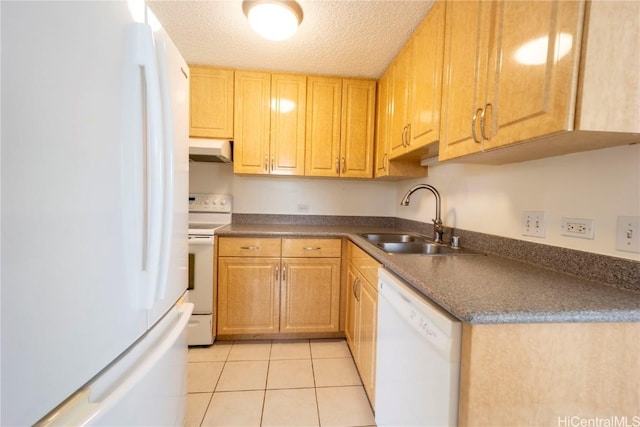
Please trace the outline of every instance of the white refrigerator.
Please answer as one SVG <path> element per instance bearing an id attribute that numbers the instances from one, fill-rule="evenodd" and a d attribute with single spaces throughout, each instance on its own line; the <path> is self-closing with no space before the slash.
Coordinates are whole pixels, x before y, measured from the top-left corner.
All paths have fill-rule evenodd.
<path id="1" fill-rule="evenodd" d="M 145 23 L 152 22 L 142 1 L 1 1 L 0 6 L 1 28 L 1 271 L 1 365 L 0 426 L 49 425 L 77 425 L 142 426 L 183 424 L 186 396 L 186 326 L 193 306 L 184 300 L 188 273 L 188 67 L 164 30 Z"/>

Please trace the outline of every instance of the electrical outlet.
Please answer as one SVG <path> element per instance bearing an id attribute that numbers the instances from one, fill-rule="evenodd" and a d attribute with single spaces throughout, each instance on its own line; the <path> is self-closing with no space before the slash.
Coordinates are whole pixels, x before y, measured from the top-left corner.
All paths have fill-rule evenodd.
<path id="1" fill-rule="evenodd" d="M 561 234 L 565 236 L 582 238 L 589 239 L 594 239 L 594 219 L 588 219 L 570 218 L 562 217 L 561 220 Z"/>
<path id="2" fill-rule="evenodd" d="M 297 204 L 297 212 L 304 213 L 308 213 L 310 208 L 308 204 Z"/>
<path id="3" fill-rule="evenodd" d="M 617 250 L 628 252 L 640 253 L 640 216 L 619 216 L 617 219 L 616 248 Z"/>
<path id="4" fill-rule="evenodd" d="M 545 212 L 541 211 L 524 211 L 522 218 L 522 234 L 526 236 L 541 237 L 545 237 L 545 230 L 546 226 L 545 221 Z"/>

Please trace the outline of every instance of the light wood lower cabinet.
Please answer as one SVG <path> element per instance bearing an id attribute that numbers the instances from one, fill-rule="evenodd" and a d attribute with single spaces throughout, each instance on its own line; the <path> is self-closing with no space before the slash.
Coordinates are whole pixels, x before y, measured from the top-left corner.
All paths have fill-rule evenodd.
<path id="1" fill-rule="evenodd" d="M 279 315 L 280 299 L 279 274 L 280 258 L 234 258 L 220 257 L 218 263 L 218 334 L 254 334 L 277 333 L 279 329 Z"/>
<path id="2" fill-rule="evenodd" d="M 287 333 L 308 332 L 335 332 L 339 331 L 340 305 L 340 258 L 282 258 L 282 265 L 283 278 L 281 286 L 281 307 L 280 332 Z"/>
<path id="3" fill-rule="evenodd" d="M 640 323 L 584 323 L 475 325 L 463 324 L 459 405 L 459 426 L 557 426 L 586 425 L 587 420 L 604 419 L 603 424 L 615 416 L 620 420 L 626 419 L 626 426 L 640 421 Z"/>
<path id="4" fill-rule="evenodd" d="M 365 390 L 373 407 L 375 407 L 375 379 L 377 320 L 377 270 L 380 264 L 355 245 L 349 241 L 347 249 L 347 257 L 348 261 L 345 335 L 364 385 Z"/>
<path id="5" fill-rule="evenodd" d="M 274 334 L 281 333 L 321 333 L 338 332 L 340 328 L 340 303 L 341 239 L 304 239 L 240 238 L 220 237 L 219 241 L 218 276 L 218 335 Z"/>

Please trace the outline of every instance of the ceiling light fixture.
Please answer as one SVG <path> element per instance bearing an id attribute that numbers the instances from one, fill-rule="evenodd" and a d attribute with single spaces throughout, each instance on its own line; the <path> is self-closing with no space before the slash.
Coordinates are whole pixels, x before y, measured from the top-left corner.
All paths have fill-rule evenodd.
<path id="1" fill-rule="evenodd" d="M 292 36 L 296 31 L 303 18 L 303 12 L 299 4 L 293 0 L 244 0 L 242 4 L 243 11 L 247 18 L 252 29 L 264 38 L 275 41 L 284 40 Z"/>

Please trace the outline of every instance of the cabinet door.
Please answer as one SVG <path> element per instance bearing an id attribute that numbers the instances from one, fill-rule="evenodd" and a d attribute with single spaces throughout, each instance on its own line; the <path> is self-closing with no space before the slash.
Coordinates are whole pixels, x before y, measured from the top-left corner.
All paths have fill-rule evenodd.
<path id="1" fill-rule="evenodd" d="M 279 285 L 280 270 L 280 258 L 234 258 L 220 257 L 218 261 L 218 334 L 246 334 L 277 333 L 279 329 L 279 303 L 280 289 Z"/>
<path id="2" fill-rule="evenodd" d="M 409 150 L 413 150 L 439 140 L 440 115 L 442 87 L 442 69 L 444 41 L 445 2 L 441 0 L 436 2 L 429 12 L 427 16 L 413 36 L 411 81 L 413 94 L 411 105 L 411 134 Z"/>
<path id="3" fill-rule="evenodd" d="M 306 148 L 305 176 L 324 176 L 335 177 L 339 175 L 341 113 L 342 83 L 341 78 L 334 78 L 310 76 L 307 81 Z"/>
<path id="4" fill-rule="evenodd" d="M 269 174 L 269 137 L 271 116 L 270 111 L 271 74 L 267 73 L 236 71 L 235 76 L 234 151 L 234 173 Z"/>
<path id="5" fill-rule="evenodd" d="M 190 137 L 233 139 L 234 84 L 234 70 L 197 66 L 190 66 Z"/>
<path id="6" fill-rule="evenodd" d="M 392 73 L 390 67 L 378 82 L 377 118 L 376 127 L 375 162 L 374 177 L 381 177 L 389 175 L 387 166 L 388 158 L 388 152 L 389 130 L 390 130 L 389 121 L 390 116 L 389 111 L 392 104 L 389 95 L 390 77 Z"/>
<path id="7" fill-rule="evenodd" d="M 440 161 L 480 151 L 482 147 L 479 125 L 485 90 L 484 85 L 487 67 L 491 18 L 493 8 L 495 8 L 496 2 L 473 1 L 451 1 L 446 3 L 446 12 L 444 58 L 444 67 L 439 155 Z"/>
<path id="8" fill-rule="evenodd" d="M 304 175 L 305 151 L 305 124 L 306 102 L 306 75 L 273 74 L 271 84 L 271 131 L 270 174 L 287 175 Z"/>
<path id="9" fill-rule="evenodd" d="M 343 79 L 341 142 L 341 176 L 356 178 L 371 178 L 373 174 L 374 125 L 375 113 L 376 81 L 370 80 Z"/>
<path id="10" fill-rule="evenodd" d="M 360 285 L 359 333 L 358 345 L 359 349 L 358 357 L 359 359 L 360 373 L 367 393 L 372 404 L 375 405 L 375 395 L 374 397 L 375 385 L 376 351 L 377 329 L 377 302 L 378 296 L 377 289 L 367 281 L 363 280 Z"/>
<path id="11" fill-rule="evenodd" d="M 357 312 L 358 304 L 356 290 L 358 284 L 359 276 L 356 269 L 350 264 L 348 266 L 347 275 L 346 308 L 345 331 L 346 340 L 355 359 L 357 356 L 357 333 L 356 335 Z"/>
<path id="12" fill-rule="evenodd" d="M 390 124 L 391 128 L 390 133 L 389 148 L 390 158 L 392 159 L 406 152 L 407 134 L 409 132 L 407 116 L 409 107 L 411 100 L 410 84 L 411 54 L 412 46 L 410 41 L 404 48 L 393 63 L 392 96 L 392 106 Z"/>
<path id="13" fill-rule="evenodd" d="M 484 148 L 488 149 L 554 133 L 572 128 L 577 74 L 580 40 L 579 28 L 582 22 L 583 3 L 575 1 L 522 2 L 512 1 L 497 2 L 494 33 L 488 72 L 488 93 L 484 107 L 486 111 Z"/>
<path id="14" fill-rule="evenodd" d="M 337 258 L 282 258 L 281 313 L 280 332 L 335 332 L 339 331 L 340 305 L 340 268 L 341 260 Z"/>

